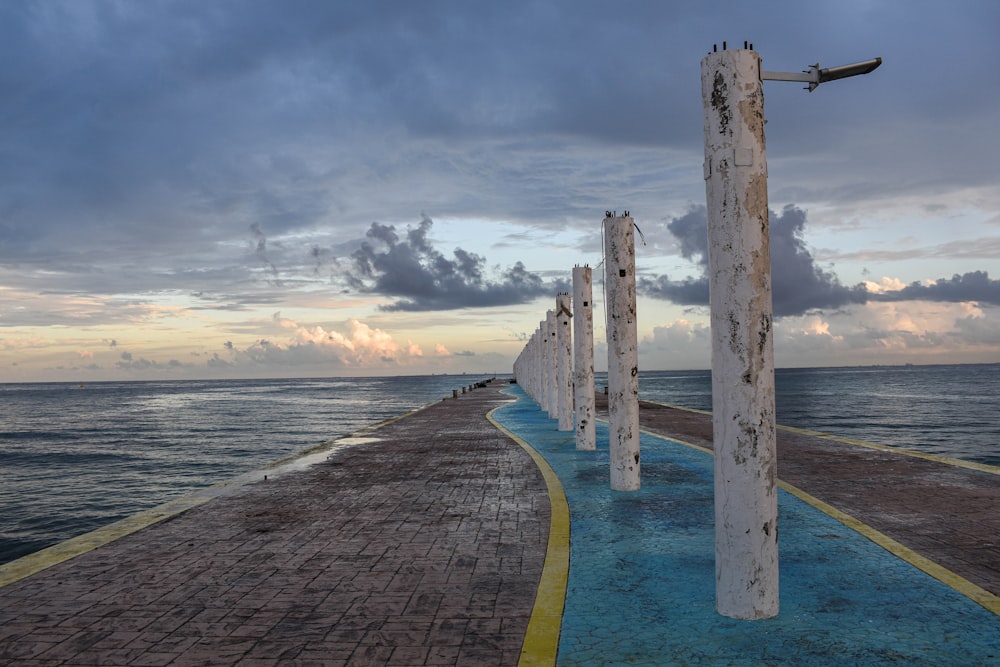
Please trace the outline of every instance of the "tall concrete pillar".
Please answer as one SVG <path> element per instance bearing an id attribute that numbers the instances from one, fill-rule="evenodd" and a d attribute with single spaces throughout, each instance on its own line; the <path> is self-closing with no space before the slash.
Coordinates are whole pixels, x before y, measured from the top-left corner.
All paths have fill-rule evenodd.
<path id="1" fill-rule="evenodd" d="M 530 358 L 531 368 L 531 396 L 540 407 L 542 403 L 540 396 L 540 387 L 542 384 L 542 372 L 543 364 L 541 343 L 542 331 L 539 327 L 533 335 L 532 344 L 532 349 Z"/>
<path id="2" fill-rule="evenodd" d="M 638 377 L 634 234 L 634 221 L 627 213 L 622 216 L 609 216 L 604 219 L 605 253 L 605 276 L 607 323 L 609 434 L 611 489 L 621 491 L 639 490 L 640 486 L 640 455 L 638 407 Z"/>
<path id="3" fill-rule="evenodd" d="M 557 323 L 555 310 L 548 310 L 546 314 L 546 324 L 547 334 L 546 339 L 547 361 L 548 367 L 546 370 L 548 379 L 547 390 L 547 410 L 549 418 L 558 419 L 558 370 Z"/>
<path id="4" fill-rule="evenodd" d="M 572 313 L 570 309 L 571 301 L 568 293 L 559 293 L 556 298 L 557 356 L 558 431 L 573 431 L 573 405 L 572 366 L 572 334 L 571 323 Z"/>
<path id="5" fill-rule="evenodd" d="M 540 368 L 539 377 L 540 383 L 537 402 L 542 410 L 547 413 L 549 412 L 549 401 L 550 397 L 549 386 L 551 382 L 551 364 L 549 342 L 549 330 L 547 318 L 540 322 L 539 357 L 541 363 Z"/>
<path id="6" fill-rule="evenodd" d="M 708 216 L 710 297 L 712 341 L 712 384 L 716 552 L 716 604 L 719 614 L 740 619 L 758 619 L 776 616 L 779 609 L 778 582 L 777 507 L 772 314 L 763 100 L 759 56 L 755 51 L 743 49 L 710 53 L 701 63 L 705 137 L 705 172 Z"/>
<path id="7" fill-rule="evenodd" d="M 527 374 L 529 385 L 528 392 L 532 399 L 538 402 L 538 393 L 537 389 L 539 383 L 540 363 L 538 356 L 538 347 L 539 331 L 537 328 L 529 341 L 530 349 L 527 361 Z"/>
<path id="8" fill-rule="evenodd" d="M 593 323 L 592 282 L 592 272 L 589 266 L 575 266 L 572 271 L 573 281 L 573 300 L 574 394 L 575 436 L 576 450 L 596 450 L 595 423 L 594 419 L 595 407 Z"/>

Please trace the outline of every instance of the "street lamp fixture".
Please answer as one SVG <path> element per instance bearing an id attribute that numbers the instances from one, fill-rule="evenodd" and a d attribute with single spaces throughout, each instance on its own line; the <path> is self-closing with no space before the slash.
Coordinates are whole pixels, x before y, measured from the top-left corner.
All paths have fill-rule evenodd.
<path id="1" fill-rule="evenodd" d="M 820 68 L 818 63 L 810 66 L 809 70 L 801 72 L 783 72 L 761 71 L 761 80 L 798 81 L 808 83 L 807 90 L 812 91 L 822 83 L 869 73 L 878 68 L 882 63 L 881 56 L 872 59 L 852 64 L 828 68 Z"/>

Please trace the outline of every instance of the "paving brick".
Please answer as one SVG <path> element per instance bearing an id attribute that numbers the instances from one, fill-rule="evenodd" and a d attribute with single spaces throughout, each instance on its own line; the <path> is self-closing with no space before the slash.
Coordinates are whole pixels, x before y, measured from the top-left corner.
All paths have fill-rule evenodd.
<path id="1" fill-rule="evenodd" d="M 549 512 L 545 482 L 531 458 L 485 419 L 486 412 L 506 401 L 493 387 L 438 403 L 368 433 L 380 441 L 341 449 L 314 467 L 251 485 L 0 589 L 0 613 L 16 622 L 0 628 L 0 662 L 21 665 L 33 661 L 151 665 L 306 665 L 461 664 L 459 651 L 472 628 L 478 664 L 515 664 L 506 645 L 523 637 L 544 558 Z M 504 636 L 492 635 L 468 621 L 475 616 L 490 620 L 495 613 L 505 614 Z M 502 543 L 505 555 L 516 550 L 516 559 L 496 556 Z M 523 521 L 527 507 L 532 521 Z"/>

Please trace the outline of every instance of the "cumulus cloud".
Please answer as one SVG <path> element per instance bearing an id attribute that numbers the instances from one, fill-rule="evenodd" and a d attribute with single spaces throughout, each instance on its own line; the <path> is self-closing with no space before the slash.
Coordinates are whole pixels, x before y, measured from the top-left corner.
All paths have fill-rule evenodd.
<path id="1" fill-rule="evenodd" d="M 868 281 L 852 286 L 844 286 L 834 272 L 820 267 L 803 240 L 807 217 L 805 210 L 789 204 L 779 214 L 769 210 L 773 300 L 774 316 L 802 315 L 811 311 L 835 309 L 854 304 L 865 304 L 871 301 L 904 301 L 919 300 L 952 302 L 973 301 L 994 305 L 1000 304 L 1000 281 L 990 279 L 986 271 L 977 271 L 924 283 L 913 283 L 905 286 L 897 280 L 886 278 L 880 283 Z M 707 218 L 705 206 L 692 207 L 685 215 L 671 220 L 666 227 L 677 237 L 682 256 L 698 265 L 701 274 L 676 280 L 664 275 L 640 278 L 637 287 L 640 293 L 682 305 L 709 305 Z"/>
<path id="2" fill-rule="evenodd" d="M 262 337 L 242 348 L 227 342 L 224 346 L 231 358 L 227 361 L 217 355 L 208 361 L 209 367 L 222 367 L 225 363 L 230 365 L 287 366 L 319 365 L 337 368 L 366 368 L 405 365 L 424 355 L 419 346 L 409 341 L 405 347 L 399 344 L 386 332 L 355 319 L 347 320 L 345 332 L 325 328 L 320 325 L 303 325 L 275 313 L 273 321 L 290 333 L 280 341 Z"/>
<path id="3" fill-rule="evenodd" d="M 778 365 L 842 365 L 845 359 L 851 359 L 852 363 L 954 363 L 964 361 L 978 361 L 996 355 L 1000 349 L 1000 310 L 981 308 L 970 302 L 951 303 L 922 301 L 918 302 L 871 302 L 865 308 L 787 317 L 775 323 L 775 357 Z"/>
<path id="4" fill-rule="evenodd" d="M 134 358 L 130 352 L 123 352 L 119 361 L 114 365 L 118 370 L 125 371 L 137 371 L 141 372 L 154 370 L 158 371 L 167 370 L 178 370 L 191 366 L 176 359 L 170 359 L 166 362 L 161 362 L 156 360 L 152 360 L 142 357 L 138 358 Z M 94 369 L 99 368 L 94 365 Z"/>
<path id="5" fill-rule="evenodd" d="M 651 335 L 643 337 L 639 342 L 639 350 L 645 362 L 654 368 L 693 368 L 704 367 L 709 364 L 711 345 L 711 332 L 708 324 L 681 319 L 654 327 Z"/>
<path id="6" fill-rule="evenodd" d="M 398 298 L 395 302 L 381 308 L 391 311 L 419 311 L 487 307 L 526 303 L 538 297 L 569 290 L 569 282 L 565 279 L 545 282 L 541 277 L 528 271 L 520 261 L 506 270 L 496 271 L 494 278 L 487 277 L 486 258 L 456 247 L 451 259 L 433 247 L 428 237 L 434 222 L 425 215 L 416 227 L 408 227 L 404 238 L 400 238 L 394 226 L 373 222 L 366 235 L 367 239 L 352 255 L 353 267 L 345 273 L 345 279 L 356 290 Z"/>
<path id="7" fill-rule="evenodd" d="M 950 279 L 943 278 L 926 282 L 915 282 L 897 289 L 883 291 L 869 296 L 873 300 L 885 301 L 918 300 L 944 302 L 961 302 L 970 301 L 992 305 L 1000 305 L 1000 280 L 990 279 L 987 271 L 974 271 L 960 275 L 956 274 Z"/>

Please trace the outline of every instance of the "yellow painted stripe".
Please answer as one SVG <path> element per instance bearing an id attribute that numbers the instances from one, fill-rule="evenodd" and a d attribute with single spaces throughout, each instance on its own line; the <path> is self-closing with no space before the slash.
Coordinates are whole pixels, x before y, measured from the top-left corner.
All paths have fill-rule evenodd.
<path id="1" fill-rule="evenodd" d="M 825 439 L 832 440 L 848 444 L 881 451 L 899 454 L 932 461 L 948 465 L 996 475 L 1000 475 L 1000 467 L 976 462 L 963 460 L 899 447 L 883 445 L 865 441 L 832 435 L 825 433 L 787 426 L 777 425 L 779 429 Z"/>
<path id="2" fill-rule="evenodd" d="M 92 531 L 41 550 L 0 566 L 0 588 L 43 570 L 87 552 L 204 503 L 217 494 L 191 494 L 168 502 Z"/>
<path id="3" fill-rule="evenodd" d="M 903 560 L 950 587 L 954 590 L 995 614 L 1000 615 L 1000 597 L 999 597 L 909 548 L 854 517 L 786 482 L 778 480 L 779 487 L 858 533 Z M 643 433 L 665 440 L 666 439 L 713 456 L 713 452 L 705 447 L 641 429 Z"/>
<path id="4" fill-rule="evenodd" d="M 955 590 L 995 614 L 1000 615 L 1000 598 L 986 590 L 889 537 L 863 522 L 792 485 L 779 480 L 779 487 L 847 526 L 886 550 Z"/>
<path id="5" fill-rule="evenodd" d="M 692 443 L 680 440 L 646 429 L 640 428 L 640 432 L 660 439 L 678 443 L 689 448 L 694 449 L 709 455 L 714 456 L 714 453 L 712 449 Z"/>
<path id="6" fill-rule="evenodd" d="M 412 410 L 367 426 L 349 435 L 339 437 L 271 463 L 261 469 L 250 472 L 172 500 L 113 523 L 46 548 L 0 566 L 0 588 L 8 585 L 62 562 L 66 561 L 205 503 L 228 491 L 260 478 L 262 472 L 292 464 L 299 459 L 317 454 L 333 446 L 340 440 L 362 436 L 425 409 L 437 402 L 432 402 Z"/>
<path id="7" fill-rule="evenodd" d="M 568 581 L 570 549 L 570 522 L 569 509 L 564 490 L 558 477 L 548 463 L 534 448 L 500 424 L 493 416 L 496 408 L 486 415 L 491 423 L 525 450 L 532 458 L 545 479 L 551 508 L 551 519 L 548 543 L 541 576 L 532 613 L 529 622 L 521 652 L 519 666 L 555 665 Z"/>
<path id="8" fill-rule="evenodd" d="M 778 429 L 824 439 L 881 451 L 914 457 L 949 465 L 978 471 L 996 475 L 1000 475 L 1000 466 L 996 466 L 907 449 L 902 447 L 890 446 L 873 443 L 866 441 L 833 435 L 823 432 L 782 425 L 777 425 Z M 711 412 L 652 401 L 642 401 L 682 411 L 711 416 Z"/>

